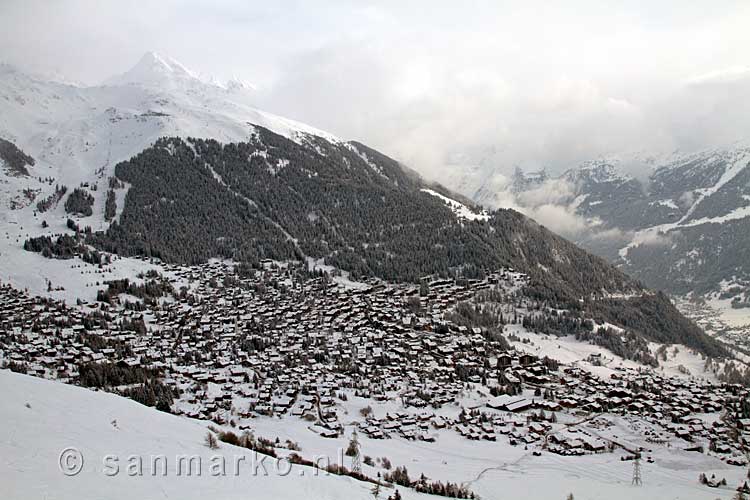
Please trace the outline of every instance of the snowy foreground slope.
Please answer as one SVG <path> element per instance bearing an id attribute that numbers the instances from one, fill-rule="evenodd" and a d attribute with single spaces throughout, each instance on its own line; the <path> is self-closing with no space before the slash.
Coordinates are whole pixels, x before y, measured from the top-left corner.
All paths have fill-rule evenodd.
<path id="1" fill-rule="evenodd" d="M 256 499 L 296 500 L 301 498 L 342 500 L 371 498 L 370 484 L 323 473 L 315 477 L 309 467 L 293 467 L 286 477 L 278 473 L 270 457 L 263 463 L 269 475 L 252 474 L 252 452 L 224 444 L 217 450 L 210 450 L 203 443 L 207 427 L 202 423 L 162 413 L 124 398 L 16 374 L 3 370 L 0 374 L 0 391 L 3 395 L 0 416 L 3 427 L 0 436 L 0 481 L 3 486 L 2 497 L 7 500 L 36 498 L 57 499 L 142 499 L 169 498 Z M 68 476 L 61 471 L 59 463 L 61 451 L 74 446 L 84 457 L 83 469 L 78 475 Z M 201 476 L 177 476 L 173 461 L 177 455 L 200 456 L 203 464 Z M 166 455 L 168 463 L 167 477 L 150 475 L 151 455 Z M 216 454 L 226 457 L 226 476 L 212 477 L 208 465 Z M 143 456 L 143 475 L 129 477 L 127 471 L 129 455 Z M 119 473 L 108 477 L 103 460 L 106 455 L 119 456 Z M 234 456 L 247 455 L 246 461 L 240 463 L 239 474 L 234 476 Z M 424 495 L 403 492 L 403 498 L 428 498 Z"/>
<path id="2" fill-rule="evenodd" d="M 51 499 L 182 498 L 345 499 L 372 498 L 369 484 L 335 476 L 312 476 L 310 468 L 293 467 L 287 476 L 279 476 L 270 459 L 265 462 L 268 475 L 253 476 L 250 465 L 240 464 L 240 475 L 231 474 L 234 457 L 247 451 L 224 444 L 219 450 L 210 450 L 202 443 L 207 430 L 204 423 L 163 413 L 116 396 L 0 370 L 0 393 L 4 395 L 0 411 L 0 484 L 4 486 L 3 499 L 46 498 Z M 570 457 L 547 454 L 537 457 L 520 447 L 488 442 L 470 442 L 451 432 L 444 432 L 435 443 L 412 442 L 400 439 L 378 441 L 362 438 L 362 449 L 373 456 L 388 456 L 396 463 L 407 464 L 412 473 L 421 472 L 450 481 L 464 481 L 484 499 L 562 499 L 572 491 L 577 499 L 629 499 L 633 498 L 676 499 L 732 498 L 732 488 L 709 489 L 697 483 L 699 472 L 725 477 L 730 485 L 737 484 L 744 475 L 744 470 L 696 453 L 664 448 L 654 452 L 655 463 L 643 463 L 643 487 L 631 486 L 632 462 L 621 462 L 619 453 Z M 304 450 L 309 449 L 335 457 L 343 443 L 311 434 L 298 419 L 261 418 L 253 428 L 260 435 L 297 439 Z M 84 457 L 83 471 L 74 476 L 65 476 L 59 466 L 61 450 L 74 446 Z M 177 476 L 172 462 L 177 455 L 200 456 L 204 464 L 202 476 Z M 168 462 L 167 476 L 150 476 L 151 455 L 166 455 Z M 207 465 L 216 454 L 226 457 L 227 476 L 213 478 Z M 127 467 L 130 454 L 143 457 L 143 475 L 129 477 Z M 119 474 L 107 477 L 102 459 L 107 455 L 119 456 Z M 629 430 L 623 420 L 612 431 L 627 440 Z M 400 488 L 403 498 L 438 498 L 419 494 Z M 385 403 L 373 407 L 377 414 L 388 409 Z M 251 464 L 250 451 L 246 463 Z M 352 407 L 362 402 L 352 401 Z"/>

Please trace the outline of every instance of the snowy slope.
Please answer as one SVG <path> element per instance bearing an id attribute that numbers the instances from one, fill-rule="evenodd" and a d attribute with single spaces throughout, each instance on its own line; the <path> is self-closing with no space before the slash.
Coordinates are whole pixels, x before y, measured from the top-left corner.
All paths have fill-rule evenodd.
<path id="1" fill-rule="evenodd" d="M 0 411 L 0 458 L 0 482 L 3 486 L 2 497 L 7 500 L 35 498 L 62 499 L 121 499 L 190 498 L 296 500 L 300 498 L 342 500 L 371 498 L 370 484 L 322 473 L 315 478 L 310 468 L 294 466 L 286 476 L 279 474 L 270 457 L 263 463 L 268 474 L 253 476 L 251 452 L 224 444 L 217 450 L 211 450 L 204 445 L 207 426 L 203 423 L 169 415 L 116 396 L 16 374 L 3 369 L 0 373 L 0 390 L 4 398 Z M 84 456 L 83 469 L 76 476 L 67 476 L 60 471 L 59 458 L 62 450 L 74 446 Z M 201 456 L 203 474 L 190 477 L 176 475 L 176 459 L 178 455 Z M 167 456 L 167 476 L 151 475 L 151 456 Z M 226 476 L 213 477 L 208 466 L 217 454 L 226 458 Z M 143 457 L 143 475 L 129 477 L 127 467 L 130 454 Z M 118 456 L 119 472 L 109 477 L 104 471 L 113 472 L 113 461 L 103 462 L 105 455 Z M 403 491 L 403 498 L 431 498 Z M 234 456 L 247 456 L 236 470 Z M 277 470 L 284 472 L 286 465 Z"/>
<path id="2" fill-rule="evenodd" d="M 690 162 L 711 163 L 722 161 L 727 163 L 720 176 L 714 183 L 694 190 L 689 204 L 681 217 L 675 222 L 651 226 L 635 232 L 630 243 L 618 252 L 625 261 L 630 249 L 660 234 L 665 234 L 686 227 L 698 226 L 704 224 L 721 224 L 728 221 L 741 219 L 750 216 L 750 209 L 745 206 L 740 207 L 730 206 L 726 208 L 726 213 L 720 216 L 691 219 L 693 214 L 703 201 L 715 194 L 724 186 L 730 182 L 750 165 L 750 149 L 740 148 L 732 151 L 712 151 L 704 153 L 702 157 L 697 155 L 674 161 L 658 172 L 663 176 L 671 170 Z M 674 203 L 673 200 L 662 200 L 662 203 Z"/>
<path id="3" fill-rule="evenodd" d="M 423 188 L 421 191 L 436 197 L 448 205 L 457 217 L 469 220 L 485 220 L 489 219 L 489 214 L 485 211 L 478 213 L 475 212 L 465 205 L 457 201 L 447 197 L 431 189 Z"/>

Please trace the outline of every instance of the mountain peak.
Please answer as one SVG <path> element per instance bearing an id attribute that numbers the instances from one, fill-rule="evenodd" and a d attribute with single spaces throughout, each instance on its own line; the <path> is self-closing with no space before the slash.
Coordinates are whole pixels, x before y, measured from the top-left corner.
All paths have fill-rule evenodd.
<path id="1" fill-rule="evenodd" d="M 162 69 L 168 71 L 172 71 L 170 66 L 161 55 L 153 51 L 149 51 L 144 53 L 134 68 L 157 68 Z"/>
<path id="2" fill-rule="evenodd" d="M 236 91 L 255 91 L 256 89 L 255 85 L 247 81 L 240 78 L 235 75 L 226 82 L 225 86 L 227 90 Z"/>
<path id="3" fill-rule="evenodd" d="M 126 72 L 122 74 L 109 79 L 105 83 L 109 85 L 118 85 L 129 84 L 149 86 L 156 85 L 163 85 L 170 82 L 182 82 L 199 81 L 197 75 L 179 62 L 169 57 L 165 57 L 153 51 L 149 51 L 142 56 L 136 65 Z"/>

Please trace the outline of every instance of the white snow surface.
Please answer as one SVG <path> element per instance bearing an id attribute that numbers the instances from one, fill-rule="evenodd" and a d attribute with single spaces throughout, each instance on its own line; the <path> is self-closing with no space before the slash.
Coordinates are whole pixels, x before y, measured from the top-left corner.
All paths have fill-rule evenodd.
<path id="1" fill-rule="evenodd" d="M 316 478 L 309 467 L 294 466 L 286 477 L 278 474 L 271 457 L 264 461 L 268 476 L 252 475 L 251 451 L 221 443 L 219 450 L 211 450 L 204 445 L 208 423 L 173 416 L 108 393 L 98 392 L 0 370 L 0 390 L 4 398 L 0 411 L 0 420 L 3 424 L 0 434 L 0 482 L 3 486 L 2 497 L 7 500 L 36 498 L 59 499 L 123 499 L 192 498 L 297 500 L 301 498 L 342 500 L 371 498 L 371 484 L 347 478 L 320 473 Z M 58 467 L 61 450 L 74 446 L 84 457 L 83 470 L 75 476 L 65 476 Z M 176 459 L 178 455 L 201 456 L 201 475 L 176 475 Z M 151 456 L 167 456 L 167 476 L 151 475 Z M 208 466 L 217 454 L 226 458 L 226 476 L 213 477 Z M 130 455 L 143 456 L 143 475 L 129 477 L 127 466 Z M 112 477 L 103 472 L 114 470 L 103 462 L 105 455 L 117 455 L 120 471 Z M 426 498 L 426 496 L 402 491 L 404 498 Z M 235 456 L 248 457 L 235 469 Z M 388 495 L 393 491 L 383 488 Z"/>
<path id="2" fill-rule="evenodd" d="M 478 213 L 473 211 L 465 205 L 457 201 L 447 197 L 431 189 L 424 188 L 420 190 L 436 197 L 442 200 L 445 204 L 449 206 L 456 216 L 468 220 L 489 220 L 488 212 L 484 211 Z"/>
<path id="3" fill-rule="evenodd" d="M 547 356 L 563 363 L 574 365 L 606 380 L 621 369 L 643 369 L 642 364 L 619 357 L 604 347 L 578 340 L 573 336 L 560 337 L 528 331 L 519 325 L 506 325 L 506 330 L 521 340 L 511 342 L 514 348 L 520 351 L 527 352 L 541 358 Z M 666 344 L 667 354 L 666 359 L 659 359 L 659 367 L 655 370 L 659 375 L 699 379 L 714 383 L 719 383 L 715 373 L 705 370 L 705 361 L 700 354 L 688 347 L 680 344 Z M 665 344 L 650 342 L 649 349 L 652 355 L 657 356 L 657 350 Z M 600 326 L 618 331 L 623 331 L 614 325 L 605 323 Z M 591 363 L 591 355 L 599 357 L 600 364 Z"/>

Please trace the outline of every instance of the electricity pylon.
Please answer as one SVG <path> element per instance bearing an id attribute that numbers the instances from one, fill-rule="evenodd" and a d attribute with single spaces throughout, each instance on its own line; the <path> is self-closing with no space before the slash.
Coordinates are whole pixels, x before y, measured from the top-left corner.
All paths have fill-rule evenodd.
<path id="1" fill-rule="evenodd" d="M 642 486 L 641 466 L 639 457 L 637 457 L 634 462 L 633 470 L 632 485 L 638 486 Z"/>

